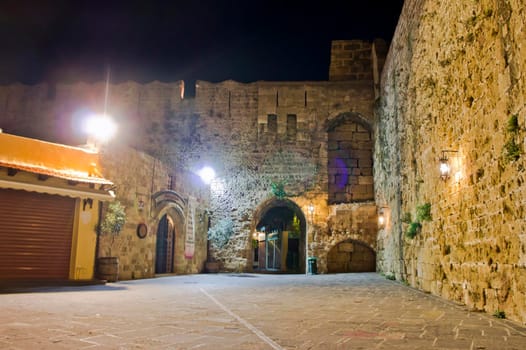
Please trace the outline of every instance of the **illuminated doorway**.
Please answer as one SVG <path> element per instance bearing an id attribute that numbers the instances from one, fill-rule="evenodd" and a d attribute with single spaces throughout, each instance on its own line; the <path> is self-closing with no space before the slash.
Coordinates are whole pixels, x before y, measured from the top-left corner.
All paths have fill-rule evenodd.
<path id="1" fill-rule="evenodd" d="M 284 200 L 276 200 L 263 207 L 256 226 L 252 241 L 253 253 L 253 267 L 256 272 L 304 273 L 305 268 L 305 233 L 306 225 L 304 216 L 300 209 L 292 202 Z"/>

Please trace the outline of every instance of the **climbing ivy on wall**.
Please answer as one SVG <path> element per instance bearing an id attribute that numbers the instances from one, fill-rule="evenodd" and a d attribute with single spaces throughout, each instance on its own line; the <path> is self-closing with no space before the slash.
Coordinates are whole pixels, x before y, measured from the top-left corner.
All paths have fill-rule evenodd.
<path id="1" fill-rule="evenodd" d="M 415 221 L 412 221 L 410 213 L 405 213 L 401 221 L 408 224 L 406 231 L 406 236 L 412 239 L 419 233 L 422 227 L 422 221 L 432 221 L 431 210 L 431 203 L 425 203 L 425 204 L 417 206 L 416 211 L 416 217 Z"/>
<path id="2" fill-rule="evenodd" d="M 284 199 L 287 195 L 284 189 L 284 185 L 286 185 L 282 182 L 272 182 L 271 185 L 271 193 L 276 197 L 279 199 Z"/>
<path id="3" fill-rule="evenodd" d="M 234 232 L 233 227 L 233 221 L 229 218 L 222 218 L 208 230 L 208 238 L 213 245 L 221 249 L 230 239 Z"/>

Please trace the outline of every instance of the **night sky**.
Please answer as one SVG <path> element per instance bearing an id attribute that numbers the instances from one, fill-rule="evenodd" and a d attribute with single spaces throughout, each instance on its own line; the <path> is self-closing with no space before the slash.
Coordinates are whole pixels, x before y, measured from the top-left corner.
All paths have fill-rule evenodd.
<path id="1" fill-rule="evenodd" d="M 378 37 L 391 40 L 404 0 L 321 1 L 251 0 L 235 1 L 210 0 L 164 1 L 73 1 L 1 0 L 0 5 L 0 84 L 20 82 L 32 84 L 44 81 L 53 82 L 99 81 L 104 80 L 107 65 L 111 66 L 111 82 L 131 80 L 146 82 L 154 80 L 167 81 L 185 80 L 188 84 L 197 79 L 215 82 L 231 79 L 243 82 L 262 80 L 280 81 L 287 80 L 327 80 L 331 39 L 360 39 L 371 40 Z"/>

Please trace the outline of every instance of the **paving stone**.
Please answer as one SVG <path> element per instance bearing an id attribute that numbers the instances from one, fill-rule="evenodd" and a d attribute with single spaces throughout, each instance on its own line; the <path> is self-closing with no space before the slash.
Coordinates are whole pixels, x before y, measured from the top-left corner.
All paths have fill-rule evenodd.
<path id="1" fill-rule="evenodd" d="M 477 350 L 526 349 L 526 327 L 509 321 L 497 319 L 483 313 L 474 313 L 461 306 L 415 290 L 372 273 L 365 274 L 306 275 L 249 275 L 255 278 L 235 278 L 224 274 L 162 277 L 156 279 L 129 281 L 101 286 L 81 286 L 77 288 L 56 288 L 42 292 L 29 291 L 16 294 L 0 294 L 0 349 L 266 349 L 470 349 Z"/>

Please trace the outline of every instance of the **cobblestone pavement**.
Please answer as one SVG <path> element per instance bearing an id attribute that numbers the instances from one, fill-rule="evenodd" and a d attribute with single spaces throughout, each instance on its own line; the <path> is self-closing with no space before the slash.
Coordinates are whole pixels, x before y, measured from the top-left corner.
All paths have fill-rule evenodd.
<path id="1" fill-rule="evenodd" d="M 232 274 L 175 276 L 144 280 L 128 281 L 96 286 L 41 288 L 19 293 L 0 294 L 0 349 L 499 349 L 526 349 L 526 328 L 506 320 L 500 320 L 486 314 L 470 312 L 463 307 L 415 290 L 372 273 L 304 276 L 306 275 L 268 275 Z"/>

